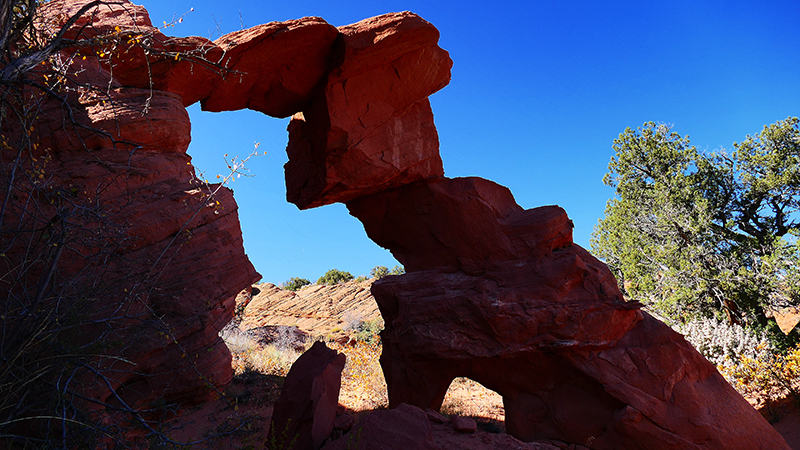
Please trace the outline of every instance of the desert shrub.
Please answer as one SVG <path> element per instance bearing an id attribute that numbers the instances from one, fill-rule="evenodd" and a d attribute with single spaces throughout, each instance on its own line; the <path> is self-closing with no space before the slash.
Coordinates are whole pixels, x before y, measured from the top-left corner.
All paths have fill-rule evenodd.
<path id="1" fill-rule="evenodd" d="M 754 357 L 742 356 L 736 363 L 718 367 L 720 371 L 742 395 L 756 399 L 760 405 L 764 405 L 771 413 L 771 405 L 776 401 L 791 395 L 796 401 L 800 401 L 800 347 L 797 347 L 785 354 L 765 352 L 761 352 Z"/>
<path id="2" fill-rule="evenodd" d="M 675 329 L 680 333 L 702 354 L 711 362 L 717 366 L 730 366 L 735 365 L 743 358 L 765 359 L 767 355 L 771 354 L 773 349 L 766 334 L 760 334 L 735 324 L 731 325 L 714 319 L 698 319 L 682 325 L 676 325 Z"/>
<path id="3" fill-rule="evenodd" d="M 286 376 L 291 366 L 296 360 L 308 347 L 308 342 L 299 338 L 295 326 L 276 326 L 271 334 L 269 343 L 264 346 L 261 342 L 265 337 L 263 329 L 258 329 L 243 331 L 233 324 L 229 324 L 219 333 L 233 356 L 232 364 L 236 375 L 254 371 L 265 375 Z"/>
<path id="4" fill-rule="evenodd" d="M 283 283 L 279 287 L 282 289 L 292 291 L 296 291 L 303 287 L 312 284 L 309 280 L 303 278 L 293 277 Z"/>
<path id="5" fill-rule="evenodd" d="M 363 322 L 364 318 L 363 313 L 356 311 L 346 311 L 342 316 L 342 326 L 345 331 L 352 330 L 357 331 Z"/>
<path id="6" fill-rule="evenodd" d="M 351 280 L 354 278 L 352 274 L 348 272 L 339 270 L 334 268 L 335 269 L 328 270 L 323 276 L 318 279 L 317 284 L 322 285 L 322 284 L 333 285 L 343 282 Z"/>
<path id="7" fill-rule="evenodd" d="M 287 350 L 292 349 L 305 348 L 305 340 L 300 338 L 298 335 L 299 331 L 297 327 L 281 325 L 276 327 L 276 332 L 272 344 L 281 350 Z"/>
<path id="8" fill-rule="evenodd" d="M 374 342 L 357 341 L 351 344 L 341 344 L 334 342 L 328 344 L 330 348 L 345 354 L 347 359 L 342 375 L 342 383 L 339 400 L 342 405 L 353 410 L 358 411 L 386 408 L 388 404 L 388 395 L 384 376 L 379 361 L 382 348 L 380 340 L 376 338 Z"/>
<path id="9" fill-rule="evenodd" d="M 383 266 L 376 266 L 371 269 L 370 274 L 370 278 L 379 279 L 380 279 L 388 275 L 389 275 L 389 270 L 387 267 Z"/>
<path id="10" fill-rule="evenodd" d="M 399 265 L 395 265 L 391 270 L 388 275 L 400 275 L 405 274 L 405 269 L 403 266 Z"/>
<path id="11" fill-rule="evenodd" d="M 367 280 L 367 277 L 366 277 L 362 275 L 355 278 L 355 282 L 360 283 Z"/>
<path id="12" fill-rule="evenodd" d="M 371 344 L 379 341 L 379 335 L 384 327 L 384 320 L 380 317 L 373 320 L 361 321 L 356 328 L 356 332 L 354 334 L 354 339 Z"/>
<path id="13" fill-rule="evenodd" d="M 379 334 L 384 329 L 384 324 L 383 319 L 379 317 L 372 320 L 365 320 L 363 313 L 356 311 L 347 311 L 342 315 L 343 330 L 351 332 L 353 337 L 357 340 L 366 342 L 370 344 L 377 341 Z"/>
<path id="14" fill-rule="evenodd" d="M 754 399 L 760 404 L 768 407 L 777 400 L 790 394 L 800 400 L 800 347 L 796 347 L 784 353 L 780 352 L 771 344 L 767 333 L 763 332 L 759 334 L 735 324 L 731 325 L 711 319 L 701 319 L 676 327 L 676 331 L 681 332 L 692 345 L 711 362 L 716 365 L 721 374 L 744 396 Z"/>
<path id="15" fill-rule="evenodd" d="M 248 371 L 254 371 L 266 375 L 272 375 L 285 377 L 293 364 L 299 357 L 302 353 L 289 349 L 281 349 L 271 344 L 263 347 L 259 346 L 255 346 L 244 352 L 233 354 L 233 360 L 232 365 L 236 376 Z"/>
<path id="16" fill-rule="evenodd" d="M 252 334 L 242 330 L 232 322 L 231 322 L 222 329 L 219 334 L 232 354 L 246 353 L 258 345 L 257 340 L 252 335 Z"/>

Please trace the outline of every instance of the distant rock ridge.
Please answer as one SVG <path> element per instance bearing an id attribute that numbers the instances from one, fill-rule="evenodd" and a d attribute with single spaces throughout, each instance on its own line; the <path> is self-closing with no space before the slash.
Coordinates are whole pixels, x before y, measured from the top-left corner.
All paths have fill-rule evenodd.
<path id="1" fill-rule="evenodd" d="M 353 280 L 335 285 L 310 285 L 295 291 L 284 290 L 270 283 L 258 284 L 255 288 L 258 292 L 250 297 L 246 294 L 238 300 L 243 307 L 239 328 L 245 331 L 268 325 L 295 326 L 307 333 L 318 336 L 324 336 L 335 330 L 348 330 L 358 326 L 363 321 L 372 321 L 380 319 L 380 313 L 370 289 L 375 280 L 370 279 L 359 282 Z"/>
<path id="2" fill-rule="evenodd" d="M 101 269 L 104 282 L 119 287 L 116 294 L 96 300 L 98 320 L 128 304 L 125 326 L 110 330 L 122 362 L 103 368 L 108 384 L 86 382 L 88 396 L 105 404 L 144 405 L 161 398 L 186 404 L 202 401 L 231 379 L 230 356 L 217 333 L 232 317 L 236 294 L 259 278 L 243 251 L 235 203 L 229 190 L 222 189 L 211 203 L 193 176 L 186 150 L 191 130 L 184 107 L 199 101 L 205 110 L 219 111 L 249 108 L 282 118 L 291 115 L 286 172 L 287 198 L 302 209 L 343 201 L 375 242 L 391 251 L 408 272 L 373 283 L 372 290 L 385 322 L 382 360 L 392 408 L 403 403 L 438 410 L 452 378 L 465 375 L 500 393 L 504 397 L 507 432 L 523 441 L 547 440 L 596 449 L 789 449 L 781 437 L 682 337 L 623 299 L 608 268 L 572 241 L 572 223 L 561 208 L 551 205 L 524 211 L 506 188 L 482 178 L 444 178 L 429 96 L 449 83 L 452 61 L 438 45 L 437 28 L 411 12 L 392 13 L 336 28 L 315 17 L 268 24 L 226 35 L 213 42 L 202 38 L 169 38 L 153 27 L 144 8 L 122 1 L 98 7 L 72 30 L 98 35 L 129 33 L 133 39 L 108 56 L 88 48 L 71 60 L 71 49 L 63 50 L 80 82 L 109 87 L 106 93 L 74 91 L 70 123 L 59 103 L 45 103 L 46 116 L 36 128 L 42 147 L 58 156 L 50 169 L 60 185 L 80 185 L 79 191 L 115 211 L 114 221 L 126 225 L 118 260 Z M 90 0 L 56 0 L 41 7 L 57 24 Z M 63 256 L 76 273 L 86 269 L 79 251 Z M 145 47 L 134 42 L 143 31 L 151 35 Z M 138 280 L 152 280 L 145 290 Z"/>

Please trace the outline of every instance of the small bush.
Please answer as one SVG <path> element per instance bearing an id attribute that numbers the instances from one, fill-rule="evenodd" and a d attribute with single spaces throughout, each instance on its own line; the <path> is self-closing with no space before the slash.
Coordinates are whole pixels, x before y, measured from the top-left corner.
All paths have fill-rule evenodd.
<path id="1" fill-rule="evenodd" d="M 753 398 L 766 407 L 771 414 L 771 405 L 776 401 L 791 395 L 796 401 L 800 400 L 800 346 L 784 354 L 770 353 L 762 353 L 754 357 L 743 356 L 733 364 L 718 367 L 722 375 L 744 396 Z"/>
<path id="2" fill-rule="evenodd" d="M 346 407 L 356 411 L 384 408 L 388 407 L 388 395 L 385 380 L 379 361 L 382 348 L 380 340 L 371 343 L 357 341 L 352 345 L 348 344 L 330 343 L 329 347 L 346 355 L 346 363 L 342 375 L 342 381 L 339 402 Z"/>
<path id="3" fill-rule="evenodd" d="M 331 269 L 318 279 L 317 284 L 322 285 L 322 284 L 333 285 L 343 282 L 349 281 L 355 279 L 351 273 L 345 271 L 341 271 L 337 269 Z"/>
<path id="4" fill-rule="evenodd" d="M 757 335 L 752 331 L 735 324 L 731 325 L 712 319 L 699 319 L 675 327 L 676 331 L 684 335 L 687 340 L 702 354 L 711 362 L 717 366 L 729 366 L 736 365 L 741 358 L 748 358 L 763 359 L 774 351 L 766 334 Z"/>
<path id="5" fill-rule="evenodd" d="M 386 276 L 390 273 L 388 268 L 384 266 L 376 266 L 371 269 L 370 274 L 370 278 L 379 279 L 380 279 Z"/>
<path id="6" fill-rule="evenodd" d="M 359 327 L 360 327 L 364 320 L 364 316 L 361 312 L 353 311 L 346 311 L 342 316 L 343 326 L 344 330 L 351 330 L 358 331 Z"/>
<path id="7" fill-rule="evenodd" d="M 370 321 L 361 321 L 358 325 L 354 337 L 357 340 L 372 344 L 379 341 L 379 335 L 384 327 L 384 323 L 381 317 Z"/>
<path id="8" fill-rule="evenodd" d="M 391 270 L 388 275 L 400 275 L 405 274 L 405 269 L 403 266 L 399 265 L 395 265 Z"/>
<path id="9" fill-rule="evenodd" d="M 703 319 L 690 322 L 684 325 L 676 327 L 676 331 L 681 332 L 692 345 L 711 362 L 716 365 L 720 372 L 736 390 L 746 397 L 754 399 L 761 405 L 765 405 L 769 410 L 772 403 L 788 395 L 800 400 L 800 346 L 782 354 L 772 345 L 766 332 L 758 334 L 737 325 L 731 325 L 711 319 Z"/>
<path id="10" fill-rule="evenodd" d="M 279 286 L 282 289 L 292 291 L 296 291 L 303 287 L 312 284 L 309 280 L 303 278 L 293 277 L 286 281 Z"/>

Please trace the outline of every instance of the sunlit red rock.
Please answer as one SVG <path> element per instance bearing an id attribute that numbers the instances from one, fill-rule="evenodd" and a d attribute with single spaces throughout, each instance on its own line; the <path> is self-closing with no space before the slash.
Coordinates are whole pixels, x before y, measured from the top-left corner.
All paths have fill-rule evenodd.
<path id="1" fill-rule="evenodd" d="M 288 162 L 286 166 L 287 199 L 302 209 L 346 201 L 429 177 L 444 175 L 438 150 L 438 137 L 427 97 L 449 83 L 451 62 L 447 52 L 438 47 L 438 29 L 414 14 L 408 12 L 388 14 L 340 28 L 341 41 L 336 50 L 337 65 L 332 70 L 323 89 L 314 98 L 310 106 L 294 117 L 289 126 Z"/>
<path id="2" fill-rule="evenodd" d="M 507 431 L 520 439 L 553 441 L 599 449 L 787 449 L 785 442 L 684 339 L 622 297 L 607 267 L 571 241 L 571 223 L 562 209 L 553 206 L 522 210 L 506 188 L 480 178 L 444 179 L 429 96 L 449 83 L 451 60 L 437 44 L 438 30 L 413 13 L 391 13 L 337 29 L 315 18 L 264 25 L 225 36 L 213 43 L 201 38 L 169 39 L 151 25 L 144 9 L 127 4 L 100 6 L 77 25 L 93 35 L 123 38 L 118 48 L 97 47 L 66 54 L 79 82 L 95 85 L 105 79 L 106 90 L 77 89 L 67 94 L 72 110 L 52 101 L 42 103 L 44 113 L 34 127 L 48 184 L 63 190 L 64 203 L 87 205 L 72 217 L 61 217 L 56 202 L 28 211 L 37 198 L 14 198 L 9 207 L 19 209 L 20 230 L 29 214 L 48 226 L 73 219 L 85 233 L 63 252 L 64 275 L 79 274 L 85 278 L 71 286 L 103 286 L 87 307 L 93 321 L 76 339 L 79 344 L 108 343 L 108 357 L 85 382 L 87 397 L 114 407 L 143 406 L 156 399 L 187 404 L 205 399 L 231 378 L 230 357 L 217 333 L 232 316 L 236 294 L 258 278 L 244 252 L 232 193 L 195 180 L 186 152 L 190 129 L 184 106 L 200 100 L 211 111 L 250 108 L 280 117 L 296 113 L 289 126 L 287 197 L 302 209 L 343 201 L 373 240 L 392 251 L 409 273 L 376 281 L 372 289 L 385 320 L 383 364 L 392 407 L 405 403 L 437 410 L 453 377 L 468 376 L 504 396 Z M 377 449 L 436 446 L 425 412 L 410 406 L 380 413 L 361 424 Z M 342 363 L 336 356 L 319 384 L 311 383 L 312 407 L 301 414 L 313 424 L 300 433 L 317 448 L 332 430 L 335 416 L 334 393 Z M 56 25 L 88 1 L 45 3 Z M 303 376 L 318 374 L 312 363 L 291 369 Z M 146 37 L 153 49 L 144 51 L 137 40 Z M 416 435 L 401 423 L 418 424 Z"/>

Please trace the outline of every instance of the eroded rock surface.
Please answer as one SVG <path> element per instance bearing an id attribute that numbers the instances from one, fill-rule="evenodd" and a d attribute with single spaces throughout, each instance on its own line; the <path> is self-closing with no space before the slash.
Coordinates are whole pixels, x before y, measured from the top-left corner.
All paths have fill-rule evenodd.
<path id="1" fill-rule="evenodd" d="M 45 113 L 34 128 L 50 185 L 64 189 L 72 202 L 103 207 L 83 223 L 87 231 L 108 223 L 113 249 L 77 241 L 61 256 L 69 272 L 93 274 L 114 292 L 99 296 L 93 314 L 101 326 L 87 328 L 82 339 L 124 343 L 110 353 L 123 355 L 87 384 L 91 398 L 115 406 L 142 405 L 155 399 L 197 402 L 231 378 L 229 355 L 216 333 L 232 316 L 235 295 L 258 277 L 244 254 L 231 192 L 196 182 L 185 151 L 189 141 L 189 122 L 183 107 L 199 100 L 205 108 L 217 111 L 247 107 L 280 117 L 296 113 L 288 129 L 287 198 L 303 209 L 343 201 L 375 242 L 391 250 L 409 273 L 379 281 L 372 288 L 385 322 L 383 363 L 392 407 L 405 403 L 437 410 L 452 378 L 465 375 L 504 395 L 507 431 L 524 441 L 545 440 L 598 449 L 786 449 L 786 443 L 683 338 L 623 299 L 608 268 L 572 242 L 571 222 L 558 206 L 522 210 L 506 188 L 480 178 L 445 179 L 428 96 L 448 84 L 451 64 L 448 54 L 437 45 L 437 29 L 412 13 L 392 13 L 336 29 L 316 18 L 269 24 L 227 35 L 214 42 L 199 38 L 167 38 L 152 26 L 144 9 L 125 2 L 100 6 L 73 28 L 97 36 L 118 37 L 130 47 L 81 49 L 76 59 L 68 48 L 62 56 L 74 66 L 80 84 L 108 87 L 105 91 L 83 88 L 71 91 L 69 112 L 56 102 L 43 102 Z M 44 4 L 56 23 L 89 2 L 77 0 Z M 56 205 L 30 213 L 45 224 L 63 218 Z M 309 436 L 316 447 L 329 431 L 326 419 L 324 430 L 312 426 Z M 425 430 L 415 438 L 424 449 L 432 440 Z M 333 397 L 333 377 L 326 377 L 324 396 Z M 424 411 L 404 416 L 428 423 Z M 12 208 L 25 209 L 28 199 L 14 200 Z"/>
<path id="2" fill-rule="evenodd" d="M 304 287 L 297 291 L 283 290 L 268 282 L 257 286 L 259 292 L 252 297 L 244 308 L 239 326 L 244 331 L 267 325 L 296 326 L 306 332 L 323 336 L 337 328 L 343 330 L 357 327 L 361 321 L 375 320 L 380 318 L 377 304 L 372 296 L 370 288 L 374 280 L 366 280 L 361 282 L 351 281 L 334 286 L 322 285 L 313 285 Z"/>
<path id="3" fill-rule="evenodd" d="M 274 407 L 274 412 L 266 442 L 270 448 L 289 448 L 301 450 L 318 450 L 334 429 L 342 371 L 346 360 L 345 355 L 327 348 L 323 342 L 317 340 L 312 347 L 300 356 L 288 373 L 280 396 Z"/>
<path id="4" fill-rule="evenodd" d="M 392 252 L 406 268 L 406 275 L 379 280 L 371 287 L 384 319 L 382 366 L 386 377 L 391 408 L 406 403 L 435 410 L 440 407 L 450 382 L 457 376 L 467 376 L 504 396 L 507 432 L 525 441 L 550 440 L 600 449 L 717 449 L 788 448 L 780 436 L 683 338 L 642 311 L 638 304 L 625 302 L 608 267 L 572 242 L 572 225 L 564 211 L 555 206 L 522 210 L 505 187 L 479 178 L 448 179 L 439 170 L 425 170 L 398 178 L 397 157 L 372 159 L 361 149 L 375 134 L 384 135 L 385 123 L 403 123 L 408 111 L 397 107 L 379 109 L 381 120 L 372 120 L 375 102 L 385 103 L 383 83 L 349 83 L 350 64 L 347 50 L 344 59 L 330 76 L 327 87 L 289 127 L 287 197 L 302 209 L 338 201 L 345 202 L 352 215 L 361 220 L 369 237 Z M 396 71 L 397 63 L 383 56 L 381 73 L 395 84 L 442 88 L 430 74 L 441 72 L 440 58 L 415 57 L 406 72 Z M 375 141 L 383 156 L 409 153 L 415 160 L 435 160 L 430 150 L 439 148 L 434 133 L 416 133 L 425 127 L 418 124 L 399 141 Z M 384 40 L 381 18 L 360 23 L 354 36 L 381 36 L 374 53 L 378 53 Z M 404 104 L 423 106 L 428 89 L 399 91 Z M 349 56 L 359 64 L 367 49 Z M 413 119 L 416 124 L 433 121 L 425 115 Z M 703 405 L 714 405 L 714 410 L 699 411 Z"/>
<path id="5" fill-rule="evenodd" d="M 469 428 L 466 432 L 458 430 L 451 421 L 433 419 L 419 408 L 408 404 L 400 404 L 396 408 L 372 412 L 349 432 L 338 439 L 334 440 L 323 446 L 323 450 L 345 450 L 351 448 L 357 448 L 363 450 L 412 449 L 418 450 L 449 449 L 476 450 L 488 449 L 507 450 L 561 450 L 558 446 L 545 442 L 525 443 L 507 435 L 482 432 L 475 433 L 469 419 L 453 420 Z"/>
<path id="6" fill-rule="evenodd" d="M 447 52 L 438 47 L 438 30 L 415 14 L 407 12 L 388 14 L 339 28 L 341 39 L 335 50 L 338 63 L 328 75 L 324 89 L 315 96 L 310 106 L 294 117 L 289 127 L 290 138 L 287 150 L 290 159 L 286 166 L 287 199 L 302 209 L 346 201 L 389 188 L 398 187 L 413 181 L 443 174 L 442 162 L 438 152 L 438 137 L 427 97 L 449 83 L 451 62 Z"/>

